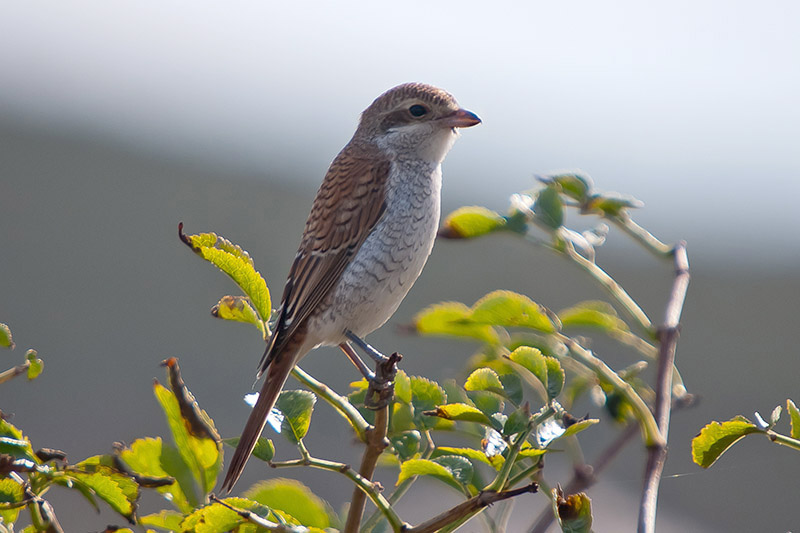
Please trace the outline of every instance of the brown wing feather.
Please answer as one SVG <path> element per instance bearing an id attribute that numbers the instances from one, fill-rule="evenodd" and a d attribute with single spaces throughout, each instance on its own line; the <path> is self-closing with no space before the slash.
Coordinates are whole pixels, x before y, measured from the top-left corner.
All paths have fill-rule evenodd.
<path id="1" fill-rule="evenodd" d="M 317 194 L 307 221 L 300 247 L 291 268 L 282 299 L 281 310 L 271 342 L 260 363 L 259 376 L 263 373 L 273 359 L 280 356 L 282 349 L 298 328 L 336 284 L 347 265 L 376 224 L 385 210 L 385 187 L 391 163 L 376 150 L 357 145 L 347 145 L 333 161 Z"/>

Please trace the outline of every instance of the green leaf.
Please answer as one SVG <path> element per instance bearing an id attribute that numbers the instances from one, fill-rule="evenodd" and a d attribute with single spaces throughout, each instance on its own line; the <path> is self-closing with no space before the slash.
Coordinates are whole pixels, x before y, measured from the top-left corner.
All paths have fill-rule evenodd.
<path id="1" fill-rule="evenodd" d="M 471 462 L 466 458 L 456 455 L 444 455 L 433 459 L 434 462 L 443 466 L 451 473 L 454 479 L 462 485 L 468 486 L 473 478 L 474 468 Z"/>
<path id="2" fill-rule="evenodd" d="M 37 357 L 37 353 L 34 349 L 29 349 L 26 354 L 26 358 L 29 364 L 27 374 L 27 378 L 30 382 L 35 379 L 42 373 L 43 369 L 43 361 Z"/>
<path id="3" fill-rule="evenodd" d="M 546 454 L 550 450 L 539 448 L 534 448 L 533 446 L 521 449 L 518 454 L 518 458 L 534 458 Z"/>
<path id="4" fill-rule="evenodd" d="M 563 438 L 572 435 L 576 434 L 582 431 L 595 424 L 599 423 L 599 419 L 585 419 L 574 423 L 568 426 L 563 434 L 558 438 Z"/>
<path id="5" fill-rule="evenodd" d="M 461 492 L 462 488 L 451 470 L 444 465 L 427 459 L 411 459 L 402 463 L 400 473 L 398 477 L 397 484 L 398 485 L 407 479 L 420 475 L 431 476 L 445 483 Z"/>
<path id="6" fill-rule="evenodd" d="M 598 329 L 605 332 L 613 332 L 620 331 L 625 332 L 629 331 L 627 324 L 617 316 L 615 309 L 609 303 L 602 301 L 585 301 L 579 303 L 572 307 L 562 310 L 558 315 L 564 328 L 571 327 L 582 327 Z"/>
<path id="7" fill-rule="evenodd" d="M 425 308 L 416 315 L 413 320 L 418 333 L 425 335 L 438 335 L 474 338 L 487 343 L 498 343 L 498 334 L 490 325 L 473 323 L 469 319 L 471 312 L 465 304 L 454 302 L 445 302 Z"/>
<path id="8" fill-rule="evenodd" d="M 0 503 L 18 503 L 25 499 L 23 486 L 10 478 L 0 479 Z M 9 524 L 14 523 L 17 519 L 22 507 L 0 510 L 0 524 L 4 523 Z"/>
<path id="9" fill-rule="evenodd" d="M 271 305 L 270 293 L 262 276 L 255 270 L 253 261 L 247 252 L 237 245 L 213 233 L 207 233 L 195 235 L 186 235 L 182 233 L 182 223 L 179 227 L 179 234 L 184 243 L 191 247 L 194 252 L 216 266 L 232 279 L 250 299 L 256 311 L 265 323 L 270 319 Z"/>
<path id="10" fill-rule="evenodd" d="M 458 239 L 465 238 L 473 238 L 485 235 L 503 228 L 506 221 L 504 217 L 497 213 L 484 207 L 474 206 L 468 206 L 459 208 L 448 216 L 445 220 L 442 228 L 439 232 L 439 236 L 446 238 Z"/>
<path id="11" fill-rule="evenodd" d="M 188 466 L 204 494 L 209 492 L 213 489 L 222 464 L 221 444 L 214 439 L 193 429 L 192 421 L 183 417 L 177 397 L 174 393 L 156 382 L 154 386 L 154 393 L 164 412 L 176 446 L 181 457 Z"/>
<path id="12" fill-rule="evenodd" d="M 563 225 L 564 215 L 563 203 L 557 188 L 552 186 L 548 186 L 538 192 L 533 208 L 537 218 L 544 225 L 552 229 L 556 229 Z"/>
<path id="13" fill-rule="evenodd" d="M 291 442 L 296 444 L 306 435 L 310 426 L 311 417 L 316 400 L 316 396 L 312 393 L 308 391 L 296 390 L 289 390 L 281 393 L 276 403 L 276 407 L 284 416 L 281 426 L 281 433 Z"/>
<path id="14" fill-rule="evenodd" d="M 133 480 L 107 467 L 98 467 L 94 472 L 84 472 L 72 468 L 66 471 L 63 478 L 57 478 L 56 482 L 67 481 L 83 485 L 84 488 L 88 489 L 99 498 L 104 501 L 116 512 L 132 521 L 136 506 L 136 501 L 138 497 L 138 487 Z M 77 464 L 75 468 L 80 468 Z"/>
<path id="15" fill-rule="evenodd" d="M 522 402 L 523 398 L 523 391 L 521 379 L 517 374 L 511 373 L 501 374 L 500 373 L 499 378 L 502 384 L 505 398 L 512 402 L 515 406 L 519 406 Z"/>
<path id="16" fill-rule="evenodd" d="M 0 323 L 0 347 L 14 349 L 15 345 L 12 338 L 11 332 L 9 328 L 6 324 Z"/>
<path id="17" fill-rule="evenodd" d="M 569 197 L 582 203 L 588 196 L 593 187 L 593 182 L 589 175 L 578 172 L 565 173 L 546 176 L 542 181 L 546 183 L 555 183 L 561 190 L 565 194 Z"/>
<path id="18" fill-rule="evenodd" d="M 264 324 L 259 317 L 247 298 L 243 296 L 234 296 L 228 295 L 222 297 L 216 305 L 211 310 L 212 316 L 222 319 L 242 322 L 254 325 L 263 332 L 264 328 Z"/>
<path id="19" fill-rule="evenodd" d="M 423 431 L 448 424 L 444 421 L 437 418 L 423 415 L 423 412 L 434 410 L 437 406 L 442 405 L 447 403 L 447 396 L 443 388 L 436 382 L 423 377 L 414 376 L 410 378 L 412 397 L 412 403 L 414 410 L 414 423 L 419 430 Z"/>
<path id="20" fill-rule="evenodd" d="M 800 412 L 794 403 L 791 399 L 787 399 L 787 411 L 790 416 L 791 429 L 790 436 L 795 439 L 800 439 Z"/>
<path id="21" fill-rule="evenodd" d="M 502 434 L 506 437 L 512 436 L 525 430 L 529 425 L 531 414 L 527 404 L 526 405 L 512 412 L 508 417 L 504 424 Z"/>
<path id="22" fill-rule="evenodd" d="M 411 403 L 412 399 L 411 381 L 408 375 L 402 370 L 398 370 L 397 374 L 394 381 L 395 389 L 395 400 L 406 403 Z"/>
<path id="23" fill-rule="evenodd" d="M 155 478 L 173 478 L 177 481 L 169 485 L 155 487 L 159 493 L 167 495 L 167 499 L 179 510 L 185 513 L 190 512 L 198 503 L 190 480 L 191 474 L 188 466 L 182 459 L 175 448 L 163 443 L 162 438 L 145 438 L 135 440 L 130 446 L 119 453 L 119 458 L 127 465 L 130 470 L 138 475 Z"/>
<path id="24" fill-rule="evenodd" d="M 433 456 L 446 455 L 455 455 L 478 461 L 494 468 L 497 470 L 501 467 L 504 462 L 504 458 L 500 454 L 489 457 L 482 451 L 477 450 L 470 448 L 461 448 L 441 446 L 436 448 Z"/>
<path id="25" fill-rule="evenodd" d="M 442 405 L 436 407 L 434 416 L 450 420 L 473 422 L 488 426 L 492 426 L 492 422 L 483 412 L 476 408 L 463 403 L 456 403 L 452 404 Z M 431 410 L 427 413 L 433 413 Z"/>
<path id="26" fill-rule="evenodd" d="M 23 435 L 21 431 L 6 420 L 0 417 L 0 454 L 6 454 L 11 456 L 15 459 L 26 459 L 36 464 L 40 464 L 39 460 L 34 453 L 29 439 Z"/>
<path id="27" fill-rule="evenodd" d="M 565 379 L 565 374 L 557 359 L 547 356 L 542 355 L 541 351 L 536 348 L 525 346 L 520 346 L 509 355 L 509 359 L 533 374 L 544 386 L 548 396 L 548 400 L 551 400 L 558 396 L 563 388 Z"/>
<path id="28" fill-rule="evenodd" d="M 252 456 L 265 462 L 270 462 L 274 456 L 275 450 L 273 442 L 269 439 L 263 437 L 259 437 L 252 452 Z M 240 437 L 234 437 L 232 438 L 224 439 L 223 443 L 235 449 L 239 443 Z"/>
<path id="29" fill-rule="evenodd" d="M 618 216 L 629 208 L 638 208 L 643 206 L 642 202 L 630 196 L 625 196 L 614 193 L 594 194 L 587 202 L 583 210 L 586 212 L 599 212 L 607 216 Z"/>
<path id="30" fill-rule="evenodd" d="M 501 413 L 504 408 L 504 403 L 501 397 L 495 393 L 487 391 L 468 391 L 467 394 L 469 398 L 479 410 L 483 412 L 490 420 L 493 428 L 499 431 L 502 430 L 503 425 L 499 423 L 494 417 L 495 414 Z"/>
<path id="31" fill-rule="evenodd" d="M 704 468 L 708 468 L 716 462 L 722 454 L 740 439 L 751 433 L 764 433 L 757 426 L 744 417 L 738 416 L 730 420 L 721 423 L 714 421 L 705 426 L 701 431 L 692 441 L 692 457 L 694 462 Z"/>
<path id="32" fill-rule="evenodd" d="M 419 452 L 421 437 L 420 433 L 415 430 L 410 431 L 406 431 L 400 434 L 390 437 L 390 441 L 401 462 L 410 459 Z"/>
<path id="33" fill-rule="evenodd" d="M 152 527 L 171 532 L 180 531 L 181 524 L 184 518 L 183 514 L 173 511 L 163 510 L 158 513 L 155 513 L 139 517 L 138 522 L 142 525 Z"/>
<path id="34" fill-rule="evenodd" d="M 589 497 L 584 493 L 573 494 L 564 498 L 560 489 L 553 489 L 553 503 L 555 512 L 560 526 L 563 533 L 591 533 L 592 520 L 591 501 Z"/>
<path id="35" fill-rule="evenodd" d="M 236 512 L 218 503 L 213 503 L 196 510 L 185 518 L 180 525 L 179 531 L 198 533 L 220 533 L 233 530 L 242 524 L 246 523 L 245 519 Z M 237 509 L 249 511 L 263 518 L 267 518 L 270 514 L 270 509 L 259 503 L 243 498 L 224 498 L 223 502 Z"/>
<path id="36" fill-rule="evenodd" d="M 469 319 L 473 323 L 505 327 L 519 327 L 532 329 L 548 333 L 554 333 L 560 327 L 552 321 L 545 308 L 539 305 L 526 296 L 507 290 L 498 290 L 488 294 L 476 302 L 472 309 Z"/>
<path id="37" fill-rule="evenodd" d="M 479 368 L 471 373 L 465 383 L 464 388 L 468 391 L 489 391 L 500 395 L 504 395 L 503 386 L 496 372 L 488 368 Z"/>
<path id="38" fill-rule="evenodd" d="M 330 505 L 313 493 L 307 486 L 296 480 L 280 478 L 274 478 L 256 484 L 245 492 L 245 497 L 275 510 L 279 510 L 291 516 L 304 526 L 322 528 L 336 526 L 337 519 Z"/>

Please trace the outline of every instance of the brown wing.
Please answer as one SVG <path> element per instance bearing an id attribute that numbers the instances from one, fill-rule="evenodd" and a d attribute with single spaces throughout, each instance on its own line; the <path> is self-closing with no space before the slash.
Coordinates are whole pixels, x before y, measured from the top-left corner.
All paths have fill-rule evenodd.
<path id="1" fill-rule="evenodd" d="M 284 291 L 279 318 L 269 346 L 260 363 L 259 377 L 274 359 L 280 357 L 282 349 L 298 328 L 335 285 L 349 262 L 377 223 L 385 209 L 385 187 L 391 164 L 376 150 L 372 151 L 356 145 L 347 145 L 333 161 L 317 194 L 306 224 L 301 244 L 290 271 Z"/>

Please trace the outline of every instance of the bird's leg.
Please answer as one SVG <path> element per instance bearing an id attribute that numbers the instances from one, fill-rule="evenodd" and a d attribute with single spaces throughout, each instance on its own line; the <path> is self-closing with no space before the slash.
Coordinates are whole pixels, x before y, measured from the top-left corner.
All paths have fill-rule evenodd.
<path id="1" fill-rule="evenodd" d="M 372 372 L 358 356 L 353 348 L 348 342 L 340 344 L 340 347 L 355 365 L 367 379 L 369 385 L 365 402 L 365 407 L 372 410 L 379 410 L 390 403 L 394 394 L 394 381 L 397 371 L 397 363 L 402 359 L 402 355 L 396 352 L 387 358 L 349 330 L 344 333 L 353 342 L 364 350 L 376 363 L 376 371 Z"/>
<path id="2" fill-rule="evenodd" d="M 362 339 L 349 330 L 345 330 L 346 337 L 373 359 L 378 364 L 382 364 L 387 362 L 389 358 L 381 353 Z"/>
<path id="3" fill-rule="evenodd" d="M 339 345 L 340 348 L 359 371 L 369 382 L 373 382 L 376 377 L 375 373 L 368 367 L 358 355 L 349 343 L 346 342 Z"/>

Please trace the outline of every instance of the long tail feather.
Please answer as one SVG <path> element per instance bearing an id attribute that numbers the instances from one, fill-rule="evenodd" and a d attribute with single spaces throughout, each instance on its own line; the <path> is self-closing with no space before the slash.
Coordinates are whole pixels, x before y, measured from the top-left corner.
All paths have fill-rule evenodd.
<path id="1" fill-rule="evenodd" d="M 270 367 L 256 403 L 248 419 L 228 468 L 222 487 L 223 492 L 229 493 L 241 475 L 244 468 L 266 423 L 267 418 L 275 404 L 282 389 L 297 360 L 296 354 L 288 353 L 284 351 L 281 355 L 280 360 L 273 363 Z"/>

